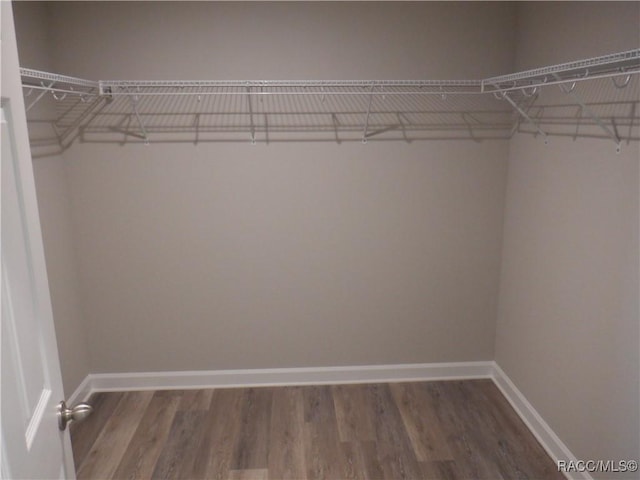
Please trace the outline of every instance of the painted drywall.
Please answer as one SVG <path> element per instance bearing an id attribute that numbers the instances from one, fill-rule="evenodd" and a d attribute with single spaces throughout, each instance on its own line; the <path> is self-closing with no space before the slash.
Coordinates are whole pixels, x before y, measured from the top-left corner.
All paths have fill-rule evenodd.
<path id="1" fill-rule="evenodd" d="M 78 145 L 67 155 L 79 228 L 84 294 L 92 315 L 91 348 L 95 364 L 105 372 L 408 363 L 491 359 L 492 354 L 506 150 L 502 142 L 454 145 L 444 142 L 424 148 L 403 144 L 360 145 L 276 144 L 265 147 L 235 144 L 185 149 L 182 145 L 127 146 L 127 156 L 119 146 Z"/>
<path id="2" fill-rule="evenodd" d="M 155 145 L 79 144 L 65 152 L 84 307 L 93 372 L 107 372 L 414 363 L 493 359 L 493 352 L 508 142 L 504 141 L 345 144 L 323 143 Z M 55 69 L 68 74 L 96 78 L 252 78 L 468 78 L 512 70 L 515 8 L 509 4 L 401 4 L 323 3 L 311 4 L 179 3 L 91 4 L 52 4 L 51 33 Z"/>
<path id="3" fill-rule="evenodd" d="M 321 2 L 178 2 L 56 2 L 52 7 L 53 56 L 56 67 L 74 76 L 105 79 L 455 79 L 479 78 L 510 72 L 513 66 L 515 31 L 515 7 L 509 3 L 441 2 L 399 4 L 394 2 L 338 2 L 332 5 Z"/>
<path id="4" fill-rule="evenodd" d="M 34 160 L 33 164 L 39 211 L 55 327 L 65 395 L 69 397 L 90 371 L 85 324 L 79 295 L 79 284 L 72 224 L 69 189 L 63 156 L 54 154 Z M 21 66 L 52 71 L 48 35 L 49 20 L 46 4 L 37 2 L 14 2 L 13 9 Z M 39 102 L 29 113 L 29 119 L 50 120 L 55 114 L 55 106 L 47 96 Z M 52 136 L 51 128 L 40 123 L 30 122 L 30 137 L 40 139 Z M 26 100 L 28 104 L 39 92 L 35 92 Z"/>
<path id="5" fill-rule="evenodd" d="M 515 70 L 522 70 L 584 59 L 637 48 L 640 44 L 640 30 L 639 26 L 640 6 L 638 1 L 622 2 L 609 1 L 557 2 L 517 2 L 517 20 L 516 37 L 517 53 L 515 59 Z"/>
<path id="6" fill-rule="evenodd" d="M 499 312 L 496 340 L 496 361 L 578 459 L 636 460 L 640 455 L 640 361 L 638 296 L 639 246 L 639 143 L 622 144 L 622 154 L 616 154 L 613 142 L 603 140 L 550 138 L 548 147 L 538 138 L 516 134 L 510 145 Z M 518 5 L 518 67 L 528 68 L 639 47 L 640 3 L 554 3 Z M 594 478 L 637 478 L 637 473 L 618 474 L 593 472 Z"/>

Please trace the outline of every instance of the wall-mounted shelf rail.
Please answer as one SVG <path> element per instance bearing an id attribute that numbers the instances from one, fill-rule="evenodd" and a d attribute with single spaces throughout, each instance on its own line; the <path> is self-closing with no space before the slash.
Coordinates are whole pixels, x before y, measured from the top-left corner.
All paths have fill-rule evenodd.
<path id="1" fill-rule="evenodd" d="M 628 51 L 479 80 L 206 80 L 184 81 L 149 80 L 88 80 L 21 68 L 25 96 L 40 93 L 28 103 L 28 111 L 49 92 L 56 103 L 55 138 L 90 142 L 137 142 L 265 141 L 314 140 L 344 141 L 444 139 L 463 138 L 479 141 L 492 138 L 508 138 L 518 131 L 533 133 L 547 139 L 549 135 L 589 136 L 612 139 L 618 148 L 623 141 L 638 140 L 640 119 L 639 97 L 640 49 Z"/>

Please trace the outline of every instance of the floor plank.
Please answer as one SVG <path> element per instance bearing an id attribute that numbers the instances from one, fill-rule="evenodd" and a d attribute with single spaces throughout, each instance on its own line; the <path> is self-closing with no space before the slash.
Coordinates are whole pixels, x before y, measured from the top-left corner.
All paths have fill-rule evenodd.
<path id="1" fill-rule="evenodd" d="M 410 439 L 418 461 L 423 462 L 432 461 L 453 460 L 453 456 L 446 442 L 440 423 L 430 408 L 428 396 L 413 384 L 409 383 L 397 383 L 389 386 L 398 407 L 406 430 Z"/>
<path id="2" fill-rule="evenodd" d="M 178 411 L 190 411 L 194 410 L 201 411 L 208 411 L 211 403 L 211 399 L 214 391 L 213 389 L 201 389 L 197 390 L 187 390 L 182 393 L 182 399 L 178 407 Z"/>
<path id="3" fill-rule="evenodd" d="M 445 384 L 441 383 L 427 386 L 434 400 L 434 409 L 447 435 L 447 441 L 461 474 L 465 478 L 472 478 L 480 480 L 494 480 L 504 478 L 496 464 L 490 458 L 492 452 L 487 450 L 489 438 L 485 435 L 476 435 L 482 429 L 479 411 L 475 406 L 467 401 L 465 393 L 460 389 L 460 385 L 465 382 L 452 381 Z M 476 386 L 485 380 L 477 380 Z"/>
<path id="4" fill-rule="evenodd" d="M 341 448 L 343 459 L 343 464 L 345 464 L 344 474 L 344 479 L 380 480 L 384 478 L 384 472 L 378 460 L 375 442 L 371 441 L 366 441 L 362 442 L 341 442 Z"/>
<path id="5" fill-rule="evenodd" d="M 69 427 L 73 445 L 74 464 L 77 472 L 91 449 L 96 439 L 117 406 L 123 396 L 122 392 L 94 393 L 87 401 L 94 407 L 94 412 L 87 418 L 83 421 L 78 423 L 72 422 Z"/>
<path id="6" fill-rule="evenodd" d="M 166 442 L 159 456 L 151 477 L 155 479 L 167 479 L 190 478 L 193 471 L 196 453 L 200 444 L 208 411 L 201 410 L 190 410 L 182 411 L 178 410 L 175 416 Z"/>
<path id="7" fill-rule="evenodd" d="M 268 442 L 271 418 L 273 389 L 267 388 L 249 388 L 244 391 L 242 402 L 240 420 L 241 426 L 235 447 L 234 457 L 232 463 L 232 469 L 240 471 L 246 470 L 267 469 Z"/>
<path id="8" fill-rule="evenodd" d="M 327 386 L 314 386 L 312 387 L 304 387 L 303 391 L 304 403 L 304 438 L 305 460 L 307 471 L 306 478 L 316 480 L 344 478 L 346 469 L 343 463 L 343 456 L 341 452 L 333 398 L 331 388 Z"/>
<path id="9" fill-rule="evenodd" d="M 482 411 L 486 411 L 488 415 L 482 415 L 485 420 L 485 428 L 492 432 L 496 462 L 503 470 L 507 476 L 521 478 L 527 475 L 532 478 L 540 478 L 561 480 L 565 478 L 563 474 L 559 472 L 555 463 L 549 461 L 548 455 L 529 430 L 523 427 L 523 422 L 496 386 L 492 381 L 479 382 L 476 389 L 470 389 L 466 385 L 467 395 L 472 396 L 473 401 Z"/>
<path id="10" fill-rule="evenodd" d="M 304 420 L 303 395 L 300 387 L 276 388 L 273 393 L 272 412 L 270 431 L 270 445 L 268 459 L 269 478 L 298 480 L 306 477 L 303 424 Z"/>
<path id="11" fill-rule="evenodd" d="M 193 470 L 187 478 L 200 479 L 223 479 L 228 476 L 233 458 L 234 448 L 240 429 L 241 408 L 243 396 L 243 389 L 224 389 L 214 391 L 200 445 L 193 464 Z"/>
<path id="12" fill-rule="evenodd" d="M 343 474 L 342 478 L 345 480 L 363 480 L 366 478 L 364 474 L 364 465 L 361 453 L 357 445 L 353 442 L 341 442 L 339 445 L 341 460 L 343 467 Z"/>
<path id="13" fill-rule="evenodd" d="M 376 447 L 377 457 L 384 474 L 384 478 L 389 480 L 412 479 L 421 478 L 421 469 L 407 433 L 403 426 L 403 422 L 388 385 L 382 384 L 368 386 L 368 393 L 375 406 L 376 420 Z"/>
<path id="14" fill-rule="evenodd" d="M 149 478 L 154 470 L 156 462 L 167 439 L 181 397 L 179 393 L 158 391 L 154 394 L 114 474 L 115 478 L 132 480 Z"/>
<path id="15" fill-rule="evenodd" d="M 231 470 L 229 473 L 228 480 L 268 480 L 268 469 L 251 469 L 249 470 Z"/>
<path id="16" fill-rule="evenodd" d="M 422 473 L 425 480 L 456 480 L 464 478 L 458 471 L 455 461 L 451 460 L 446 460 L 444 461 L 435 461 L 421 462 Z"/>
<path id="17" fill-rule="evenodd" d="M 375 429 L 373 408 L 367 401 L 367 387 L 364 385 L 337 385 L 332 388 L 336 414 L 340 438 L 341 442 L 356 441 L 371 441 L 375 440 Z"/>
<path id="18" fill-rule="evenodd" d="M 538 442 L 491 380 L 469 380 L 386 384 L 212 389 L 150 392 L 104 393 L 94 395 L 90 400 L 96 411 L 86 422 L 72 425 L 72 440 L 79 479 L 140 478 L 169 479 L 226 479 L 230 480 L 335 479 L 369 480 L 398 479 L 459 480 L 539 479 L 558 480 L 564 478 Z"/>
<path id="19" fill-rule="evenodd" d="M 109 418 L 77 472 L 78 479 L 100 479 L 111 478 L 115 472 L 143 416 L 146 409 L 154 394 L 151 390 L 143 392 L 126 392 Z"/>

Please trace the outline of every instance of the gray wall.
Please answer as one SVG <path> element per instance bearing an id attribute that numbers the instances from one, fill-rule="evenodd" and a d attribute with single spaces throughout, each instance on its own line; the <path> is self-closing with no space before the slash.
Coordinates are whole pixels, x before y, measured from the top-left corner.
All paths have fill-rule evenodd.
<path id="1" fill-rule="evenodd" d="M 90 372 L 88 346 L 86 334 L 86 320 L 83 314 L 79 294 L 78 268 L 71 216 L 70 191 L 66 175 L 65 163 L 62 155 L 50 155 L 45 158 L 35 159 L 33 163 L 36 186 L 54 320 L 62 373 L 63 385 L 66 397 L 70 395 Z M 51 62 L 49 31 L 50 22 L 46 5 L 38 2 L 15 2 L 13 6 L 20 61 L 21 66 L 51 71 L 55 69 Z M 55 116 L 55 106 L 49 98 L 44 98 L 30 112 L 30 118 L 51 119 Z M 47 125 L 30 123 L 30 137 L 43 138 L 51 137 L 53 131 Z M 35 92 L 26 100 L 28 104 L 39 92 Z"/>
<path id="2" fill-rule="evenodd" d="M 640 455 L 639 381 L 640 365 L 638 294 L 639 246 L 639 150 L 637 142 L 623 146 L 622 154 L 616 156 L 614 144 L 609 140 L 569 139 L 552 138 L 548 146 L 530 136 L 516 135 L 510 145 L 499 312 L 496 340 L 496 361 L 571 450 L 580 459 L 637 459 Z M 639 45 L 640 3 L 600 3 L 576 4 L 559 2 L 552 4 L 521 4 L 519 8 L 517 65 L 522 69 L 635 48 Z M 594 476 L 611 479 L 611 473 Z"/>
<path id="3" fill-rule="evenodd" d="M 274 144 L 267 147 L 236 144 L 195 148 L 178 145 L 116 146 L 79 145 L 69 151 L 70 175 L 83 278 L 83 293 L 92 326 L 90 336 L 94 371 L 163 370 L 307 366 L 489 360 L 493 353 L 505 172 L 506 145 L 500 141 L 480 145 L 437 143 L 427 145 L 370 144 Z"/>
<path id="4" fill-rule="evenodd" d="M 482 3 L 446 2 L 421 3 L 371 2 L 178 2 L 58 2 L 53 5 L 51 18 L 53 54 L 55 66 L 71 75 L 105 79 L 430 79 L 477 78 L 510 72 L 514 58 L 515 9 L 512 4 L 497 2 Z"/>
<path id="5" fill-rule="evenodd" d="M 493 359 L 493 352 L 508 142 L 386 144 L 156 145 L 77 145 L 65 153 L 69 182 L 93 372 L 347 365 L 453 361 Z M 182 2 L 150 4 L 55 4 L 52 9 L 52 42 L 55 68 L 67 74 L 96 78 L 467 78 L 509 71 L 513 61 L 514 7 L 508 4 L 219 4 Z"/>

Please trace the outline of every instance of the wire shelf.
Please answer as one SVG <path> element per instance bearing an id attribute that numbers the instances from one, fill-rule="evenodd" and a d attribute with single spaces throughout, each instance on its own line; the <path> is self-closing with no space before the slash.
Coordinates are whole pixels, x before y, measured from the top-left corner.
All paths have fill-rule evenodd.
<path id="1" fill-rule="evenodd" d="M 627 51 L 480 80 L 205 80 L 179 81 L 157 80 L 89 80 L 30 69 L 21 69 L 25 96 L 41 91 L 28 105 L 28 111 L 48 92 L 56 102 L 56 118 L 49 121 L 52 129 L 51 141 L 65 148 L 77 139 L 87 142 L 101 141 L 118 143 L 160 141 L 244 141 L 259 142 L 301 140 L 357 141 L 462 138 L 478 141 L 491 138 L 510 138 L 515 132 L 527 132 L 546 137 L 552 135 L 592 136 L 612 139 L 619 148 L 622 141 L 638 140 L 640 49 Z M 43 122 L 32 115 L 31 122 Z M 39 138 L 39 145 L 47 142 Z"/>
<path id="2" fill-rule="evenodd" d="M 155 95 L 236 94 L 267 95 L 273 94 L 284 95 L 317 95 L 330 94 L 367 95 L 372 91 L 383 92 L 387 94 L 406 94 L 437 93 L 447 88 L 454 92 L 466 93 L 475 93 L 482 82 L 475 80 L 406 80 L 400 81 L 378 80 L 314 81 L 289 80 L 285 81 L 275 80 L 252 80 L 204 81 L 200 80 L 192 81 L 117 81 L 101 80 L 99 84 L 101 94 L 120 95 L 140 94 Z"/>
<path id="3" fill-rule="evenodd" d="M 20 68 L 20 72 L 22 79 L 23 85 L 30 87 L 34 86 L 29 82 L 38 81 L 36 80 L 52 82 L 56 84 L 74 85 L 83 87 L 96 88 L 98 87 L 98 82 L 84 79 L 36 70 L 25 68 Z"/>
<path id="4" fill-rule="evenodd" d="M 525 71 L 481 80 L 483 85 L 499 85 L 522 81 L 527 82 L 524 86 L 529 87 L 533 83 L 543 82 L 552 78 L 560 78 L 564 81 L 572 81 L 579 77 L 586 79 L 609 74 L 625 74 L 629 70 L 634 71 L 640 69 L 640 48 L 623 52 L 550 66 Z"/>

